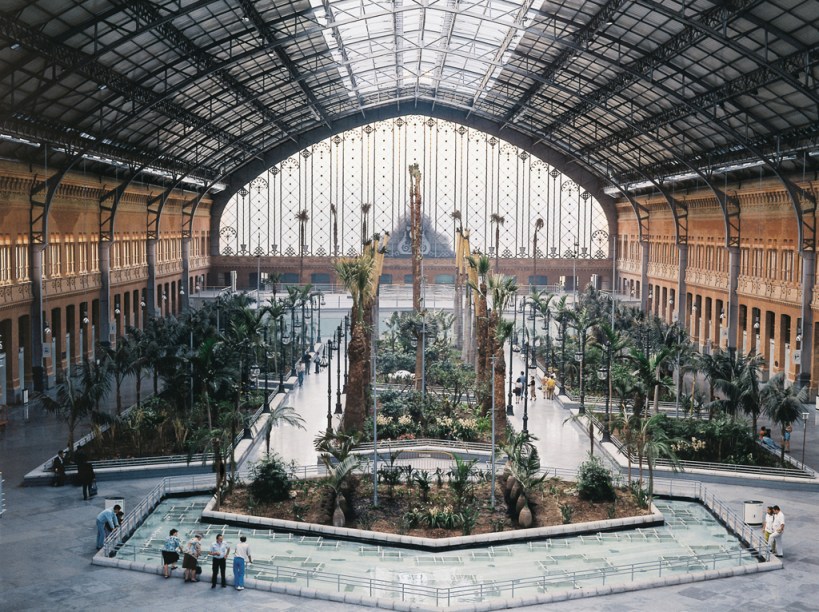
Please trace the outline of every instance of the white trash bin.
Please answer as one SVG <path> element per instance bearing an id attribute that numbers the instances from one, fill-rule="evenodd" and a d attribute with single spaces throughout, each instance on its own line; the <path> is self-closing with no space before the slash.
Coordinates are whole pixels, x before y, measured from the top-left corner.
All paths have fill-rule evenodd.
<path id="1" fill-rule="evenodd" d="M 753 500 L 746 500 L 744 503 L 744 523 L 751 525 L 763 525 L 765 514 L 765 507 L 763 501 Z"/>

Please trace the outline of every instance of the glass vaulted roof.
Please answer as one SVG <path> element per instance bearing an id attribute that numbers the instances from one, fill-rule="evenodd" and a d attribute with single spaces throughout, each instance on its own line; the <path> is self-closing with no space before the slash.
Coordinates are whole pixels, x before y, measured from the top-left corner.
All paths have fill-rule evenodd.
<path id="1" fill-rule="evenodd" d="M 534 19 L 533 0 L 497 0 L 488 2 L 447 0 L 438 2 L 341 0 L 336 2 L 310 0 L 318 21 L 322 25 L 324 39 L 338 67 L 339 75 L 350 96 L 363 98 L 365 104 L 377 104 L 381 97 L 434 100 L 441 97 L 468 108 L 476 98 L 484 96 L 495 84 L 498 75 L 516 48 L 527 26 Z"/>
<path id="2" fill-rule="evenodd" d="M 94 171 L 209 190 L 223 184 L 235 190 L 263 170 L 308 145 L 344 131 L 401 115 L 422 114 L 479 129 L 532 151 L 586 185 L 591 181 L 620 193 L 672 183 L 716 186 L 717 180 L 810 175 L 819 169 L 819 0 L 307 0 L 4 0 L 0 15 L 0 157 L 58 168 L 83 166 Z"/>

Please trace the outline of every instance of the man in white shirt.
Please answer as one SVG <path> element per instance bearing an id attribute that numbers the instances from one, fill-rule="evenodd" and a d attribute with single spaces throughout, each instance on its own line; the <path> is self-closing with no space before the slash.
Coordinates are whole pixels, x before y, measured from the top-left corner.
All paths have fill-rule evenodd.
<path id="1" fill-rule="evenodd" d="M 212 566 L 212 588 L 215 588 L 217 581 L 217 573 L 221 573 L 221 578 L 222 588 L 226 588 L 226 579 L 225 575 L 226 569 L 226 560 L 230 552 L 230 545 L 226 542 L 224 542 L 222 534 L 218 534 L 215 541 L 212 545 L 209 554 L 213 559 Z"/>
<path id="2" fill-rule="evenodd" d="M 774 512 L 773 529 L 768 541 L 772 552 L 778 557 L 782 557 L 784 553 L 783 535 L 785 527 L 785 519 L 784 514 L 777 504 L 773 508 Z"/>
<path id="3" fill-rule="evenodd" d="M 773 506 L 768 506 L 766 512 L 764 520 L 763 531 L 763 535 L 765 542 L 768 542 L 770 535 L 773 531 L 773 527 L 774 515 Z"/>

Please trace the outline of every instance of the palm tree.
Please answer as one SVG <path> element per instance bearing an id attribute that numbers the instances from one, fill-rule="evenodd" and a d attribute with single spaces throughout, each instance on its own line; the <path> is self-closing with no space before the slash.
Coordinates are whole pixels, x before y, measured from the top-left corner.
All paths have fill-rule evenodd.
<path id="1" fill-rule="evenodd" d="M 348 347 L 349 368 L 345 411 L 343 416 L 342 429 L 347 432 L 357 432 L 363 429 L 366 407 L 366 390 L 369 374 L 366 369 L 367 346 L 369 342 L 369 335 L 364 323 L 364 307 L 375 293 L 371 278 L 375 263 L 372 253 L 366 252 L 358 258 L 336 261 L 335 268 L 338 279 L 352 296 L 352 316 L 351 337 Z"/>
<path id="2" fill-rule="evenodd" d="M 363 244 L 368 238 L 368 215 L 373 205 L 369 203 L 363 203 L 361 206 L 361 240 Z"/>
<path id="3" fill-rule="evenodd" d="M 597 327 L 597 335 L 594 340 L 594 343 L 605 351 L 606 355 L 606 368 L 608 375 L 608 383 L 607 396 L 612 404 L 614 400 L 615 384 L 614 380 L 613 369 L 616 364 L 624 359 L 624 353 L 630 344 L 630 338 L 624 334 L 618 331 L 605 321 L 601 321 Z M 606 431 L 611 431 L 611 415 L 613 411 L 610 409 L 607 414 Z"/>
<path id="4" fill-rule="evenodd" d="M 582 410 L 585 393 L 586 344 L 592 328 L 598 324 L 598 320 L 593 315 L 589 308 L 584 306 L 577 310 L 567 310 L 568 323 L 576 330 L 581 355 L 580 372 L 580 388 L 581 408 Z"/>
<path id="5" fill-rule="evenodd" d="M 138 328 L 128 326 L 126 329 L 126 335 L 127 341 L 130 345 L 132 358 L 132 371 L 135 381 L 136 405 L 138 408 L 141 404 L 142 374 L 147 364 L 146 351 L 147 336 Z"/>
<path id="6" fill-rule="evenodd" d="M 772 422 L 780 426 L 782 438 L 784 440 L 786 427 L 790 424 L 800 420 L 803 410 L 803 404 L 808 401 L 809 387 L 805 386 L 798 390 L 795 385 L 785 388 L 785 373 L 779 373 L 769 380 L 766 386 L 762 389 L 760 396 L 765 414 L 770 418 Z M 781 450 L 780 461 L 784 466 L 785 460 L 785 448 L 783 444 Z"/>
<path id="7" fill-rule="evenodd" d="M 666 417 L 656 414 L 648 419 L 643 420 L 640 424 L 637 436 L 638 449 L 640 456 L 645 458 L 648 468 L 648 503 L 651 504 L 653 496 L 654 469 L 659 458 L 664 457 L 670 460 L 675 471 L 679 463 L 672 447 L 673 441 L 659 424 L 659 420 Z M 642 461 L 639 469 L 641 473 L 640 480 L 642 484 Z"/>
<path id="8" fill-rule="evenodd" d="M 306 242 L 306 234 L 307 224 L 309 220 L 309 214 L 307 209 L 302 209 L 294 216 L 299 223 L 299 245 L 300 265 L 299 282 L 303 282 L 303 267 Z"/>
<path id="9" fill-rule="evenodd" d="M 752 417 L 753 428 L 750 434 L 755 435 L 760 408 L 759 368 L 764 359 L 757 355 L 744 356 L 733 352 L 721 356 L 717 379 L 711 381 L 718 396 L 712 403 L 736 420 L 737 413 L 741 411 Z"/>
<path id="10" fill-rule="evenodd" d="M 102 350 L 106 365 L 113 376 L 115 385 L 116 403 L 116 415 L 120 416 L 122 412 L 122 400 L 121 387 L 124 379 L 134 373 L 135 365 L 133 346 L 126 337 L 120 337 L 115 346 L 106 345 L 102 345 Z"/>
<path id="11" fill-rule="evenodd" d="M 337 221 L 338 211 L 336 205 L 331 203 L 330 208 L 331 215 L 333 219 L 332 229 L 333 241 L 333 257 L 339 257 L 338 236 L 338 228 Z"/>
<path id="12" fill-rule="evenodd" d="M 76 428 L 80 421 L 89 416 L 95 419 L 105 417 L 99 409 L 99 403 L 107 394 L 110 388 L 110 380 L 105 374 L 105 368 L 86 360 L 80 369 L 79 381 L 69 377 L 58 387 L 55 399 L 47 395 L 42 396 L 43 404 L 46 410 L 54 413 L 66 423 L 68 428 L 68 435 L 67 444 L 69 459 L 74 455 L 74 437 Z"/>
<path id="13" fill-rule="evenodd" d="M 505 217 L 504 217 L 497 213 L 492 213 L 490 217 L 490 223 L 495 225 L 495 248 L 496 268 L 498 267 L 500 250 L 499 243 L 500 228 L 505 222 Z"/>
<path id="14" fill-rule="evenodd" d="M 476 257 L 471 255 L 467 260 L 469 265 L 477 274 L 477 282 L 470 281 L 469 285 L 475 294 L 475 311 L 477 351 L 476 372 L 476 385 L 479 393 L 485 393 L 487 379 L 486 366 L 489 347 L 489 338 L 487 314 L 487 279 L 490 269 L 490 261 L 488 256 L 482 255 Z"/>
<path id="15" fill-rule="evenodd" d="M 660 386 L 668 387 L 670 383 L 662 374 L 662 365 L 670 354 L 668 348 L 663 348 L 649 357 L 639 349 L 632 347 L 629 359 L 633 368 L 632 375 L 635 379 L 634 414 L 640 419 L 643 411 L 647 407 L 648 399 Z"/>
<path id="16" fill-rule="evenodd" d="M 537 252 L 538 236 L 538 231 L 542 229 L 545 224 L 542 218 L 537 218 L 534 226 L 533 241 L 532 255 L 533 261 L 533 285 L 536 286 L 537 284 L 537 260 L 538 256 Z"/>

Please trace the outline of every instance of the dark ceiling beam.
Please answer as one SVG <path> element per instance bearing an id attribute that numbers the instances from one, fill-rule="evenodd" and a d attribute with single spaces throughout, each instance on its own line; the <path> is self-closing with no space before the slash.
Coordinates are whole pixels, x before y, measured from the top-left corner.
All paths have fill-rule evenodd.
<path id="1" fill-rule="evenodd" d="M 317 120 L 331 128 L 332 124 L 322 107 L 309 87 L 301 80 L 299 68 L 289 56 L 282 45 L 277 44 L 276 36 L 272 30 L 257 11 L 252 0 L 238 0 L 245 15 L 250 21 L 267 44 L 272 46 L 279 60 L 288 72 L 290 76 L 290 81 L 298 86 Z"/>
<path id="2" fill-rule="evenodd" d="M 701 29 L 689 25 L 684 27 L 681 31 L 638 59 L 623 66 L 609 60 L 619 72 L 616 76 L 588 96 L 587 100 L 602 103 L 622 91 L 628 86 L 642 79 L 653 83 L 653 71 L 667 64 L 675 58 L 685 49 L 707 36 Z M 721 24 L 747 5 L 751 4 L 757 0 L 745 0 L 738 3 L 732 10 L 725 6 L 717 6 L 700 14 L 699 19 L 706 23 Z M 543 127 L 543 134 L 548 135 L 554 133 L 563 125 L 568 125 L 589 110 L 587 101 L 561 114 L 548 125 Z"/>
<path id="3" fill-rule="evenodd" d="M 541 76 L 543 82 L 535 81 L 524 94 L 509 110 L 502 120 L 502 125 L 506 126 L 524 109 L 543 87 L 543 83 L 551 83 L 558 71 L 565 67 L 570 61 L 580 53 L 582 48 L 589 43 L 600 30 L 604 28 L 626 0 L 608 0 L 592 18 L 578 29 L 571 37 L 572 45 L 564 48 L 550 65 L 546 67 Z"/>
<path id="4" fill-rule="evenodd" d="M 336 42 L 346 70 L 347 76 L 350 81 L 357 98 L 360 107 L 362 103 L 362 98 L 359 91 L 357 79 L 350 66 L 350 60 L 340 32 L 336 25 L 331 27 L 333 37 Z M 323 7 L 329 21 L 334 23 L 335 17 L 330 0 L 322 0 Z"/>
<path id="5" fill-rule="evenodd" d="M 137 2 L 128 1 L 123 3 L 123 11 L 132 12 L 138 22 L 142 21 L 157 24 L 155 29 L 166 43 L 182 56 L 194 63 L 198 71 L 208 71 L 218 79 L 228 90 L 233 92 L 251 106 L 261 117 L 262 121 L 272 124 L 288 138 L 293 138 L 290 129 L 279 120 L 278 116 L 271 112 L 266 105 L 259 102 L 258 98 L 262 93 L 253 91 L 240 82 L 226 69 L 219 67 L 217 59 L 197 46 L 169 22 L 162 22 L 160 12 L 154 4 L 141 0 Z"/>
<path id="6" fill-rule="evenodd" d="M 761 67 L 769 66 L 780 79 L 819 105 L 819 94 L 814 87 L 810 87 L 801 83 L 792 73 L 781 69 L 775 64 L 770 64 L 765 57 L 739 43 L 735 40 L 723 34 L 727 19 L 717 20 L 691 19 L 662 3 L 651 0 L 631 0 L 654 12 L 678 20 L 688 28 L 693 28 L 699 31 L 722 46 L 730 49 Z M 741 17 L 748 13 L 748 9 L 760 3 L 760 0 L 725 0 L 716 6 L 725 6 L 733 17 Z M 805 62 L 798 72 L 809 71 L 808 58 L 805 56 Z M 814 54 L 818 51 L 816 45 L 810 49 Z"/>
<path id="7" fill-rule="evenodd" d="M 750 73 L 743 74 L 708 91 L 691 98 L 690 103 L 679 104 L 645 119 L 639 122 L 641 129 L 650 132 L 675 121 L 692 115 L 692 107 L 703 109 L 713 108 L 738 96 L 748 94 L 778 80 L 777 74 L 783 70 L 800 71 L 804 65 L 804 53 L 799 52 L 779 59 Z M 589 150 L 594 150 L 611 146 L 628 141 L 632 135 L 630 131 L 617 130 L 617 132 L 599 139 Z M 813 53 L 819 62 L 819 48 L 815 48 Z"/>
<path id="8" fill-rule="evenodd" d="M 204 132 L 219 142 L 227 142 L 232 140 L 233 136 L 216 127 L 206 118 L 200 116 L 168 100 L 164 100 L 162 95 L 135 83 L 131 80 L 97 61 L 91 56 L 54 41 L 42 32 L 35 30 L 4 14 L 0 14 L 0 28 L 10 37 L 20 41 L 27 47 L 34 50 L 45 59 L 88 78 L 102 86 L 122 96 L 125 100 L 146 108 L 151 108 L 191 129 Z M 248 150 L 255 150 L 254 144 L 244 140 L 241 145 Z"/>
<path id="9" fill-rule="evenodd" d="M 516 11 L 516 15 L 513 24 L 515 26 L 508 28 L 503 40 L 495 51 L 492 64 L 499 64 L 513 41 L 519 24 L 523 24 L 527 12 L 535 0 L 525 0 Z M 479 84 L 473 97 L 471 105 L 474 110 L 484 92 L 494 72 L 494 67 L 490 64 Z M 622 1 L 620 0 L 609 0 L 612 1 Z"/>
<path id="10" fill-rule="evenodd" d="M 443 50 L 439 52 L 438 61 L 436 66 L 434 79 L 435 83 L 434 97 L 437 98 L 440 81 L 442 77 L 443 69 L 446 64 L 446 59 L 449 54 L 454 27 L 458 13 L 447 13 L 445 17 L 445 42 L 443 46 Z M 457 10 L 461 0 L 448 0 L 448 4 Z"/>

